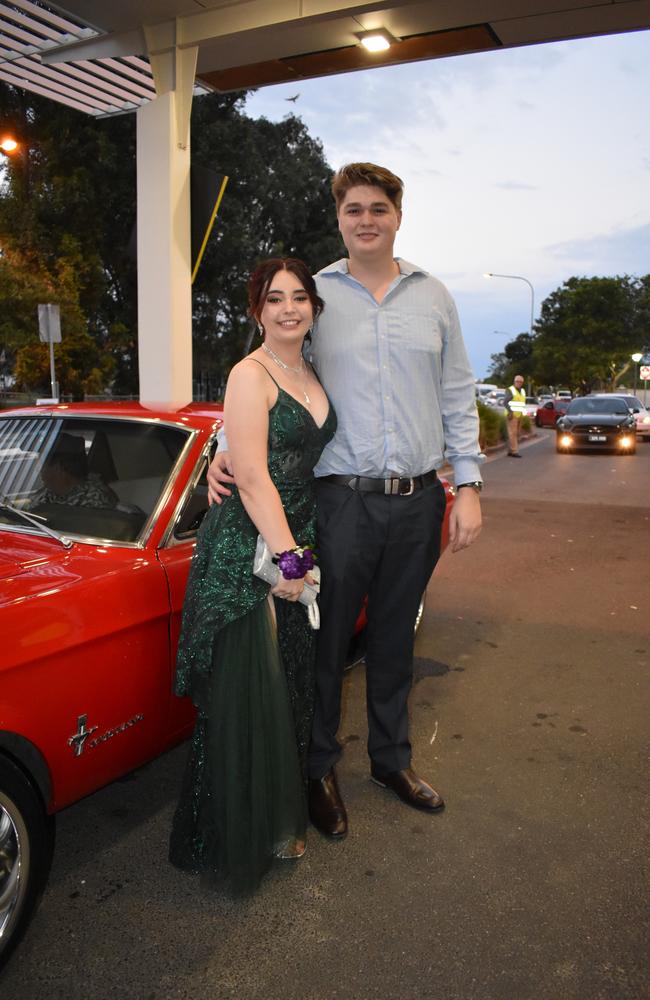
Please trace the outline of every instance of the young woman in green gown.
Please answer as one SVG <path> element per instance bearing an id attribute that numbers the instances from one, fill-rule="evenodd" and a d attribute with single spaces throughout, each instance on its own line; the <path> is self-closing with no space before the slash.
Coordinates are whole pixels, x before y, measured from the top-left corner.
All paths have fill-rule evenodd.
<path id="1" fill-rule="evenodd" d="M 303 605 L 297 602 L 305 580 L 281 578 L 269 594 L 269 586 L 252 574 L 258 532 L 274 554 L 315 545 L 315 500 L 313 470 L 322 450 L 335 432 L 336 417 L 321 386 L 302 354 L 303 341 L 323 306 L 306 264 L 295 259 L 271 259 L 256 269 L 249 282 L 249 312 L 258 325 L 263 344 L 230 371 L 223 410 L 236 486 L 224 504 L 210 506 L 200 530 L 187 588 L 177 663 L 175 693 L 192 698 L 197 708 L 197 720 L 170 840 L 170 861 L 179 868 L 203 873 L 236 894 L 253 891 L 276 858 L 298 858 L 304 851 L 307 818 L 303 767 L 309 740 L 313 704 L 315 636 Z"/>

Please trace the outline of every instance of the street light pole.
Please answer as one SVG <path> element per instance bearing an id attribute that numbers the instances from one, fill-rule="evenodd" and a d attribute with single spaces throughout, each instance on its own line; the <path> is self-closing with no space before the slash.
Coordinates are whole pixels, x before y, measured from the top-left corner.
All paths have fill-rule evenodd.
<path id="1" fill-rule="evenodd" d="M 634 395 L 636 395 L 637 389 L 638 363 L 643 359 L 643 353 L 637 352 L 631 355 L 631 359 L 634 364 Z"/>
<path id="2" fill-rule="evenodd" d="M 534 307 L 535 295 L 533 286 L 529 279 L 519 275 L 499 274 L 491 272 L 486 272 L 483 277 L 490 278 L 503 278 L 524 281 L 529 287 L 531 295 L 531 301 L 530 320 L 529 331 L 531 338 L 533 334 L 534 312 Z M 530 396 L 530 378 L 528 384 L 528 393 Z"/>

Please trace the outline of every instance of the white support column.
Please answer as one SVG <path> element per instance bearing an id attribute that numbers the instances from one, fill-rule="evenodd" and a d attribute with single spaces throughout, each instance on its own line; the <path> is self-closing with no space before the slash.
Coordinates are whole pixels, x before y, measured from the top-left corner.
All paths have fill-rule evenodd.
<path id="1" fill-rule="evenodd" d="M 170 53 L 163 57 L 166 65 L 156 80 L 159 97 L 137 111 L 137 226 L 138 248 L 138 328 L 140 400 L 145 405 L 174 409 L 185 405 L 192 400 L 192 340 L 189 116 L 196 54 L 194 50 Z"/>

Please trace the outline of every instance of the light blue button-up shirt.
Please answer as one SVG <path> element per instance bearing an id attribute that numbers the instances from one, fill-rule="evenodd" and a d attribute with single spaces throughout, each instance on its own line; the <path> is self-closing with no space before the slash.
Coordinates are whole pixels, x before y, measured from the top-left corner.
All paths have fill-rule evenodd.
<path id="1" fill-rule="evenodd" d="M 478 423 L 473 375 L 469 364 L 453 299 L 441 282 L 423 270 L 398 258 L 400 273 L 391 284 L 380 304 L 348 271 L 348 259 L 339 260 L 316 274 L 317 289 L 326 306 L 315 326 L 308 355 L 336 411 L 339 425 L 334 438 L 326 447 L 315 470 L 316 476 L 347 473 L 382 479 L 390 475 L 415 476 L 441 466 L 446 459 L 453 465 L 456 483 L 480 480 L 479 464 L 485 459 L 478 446 Z"/>

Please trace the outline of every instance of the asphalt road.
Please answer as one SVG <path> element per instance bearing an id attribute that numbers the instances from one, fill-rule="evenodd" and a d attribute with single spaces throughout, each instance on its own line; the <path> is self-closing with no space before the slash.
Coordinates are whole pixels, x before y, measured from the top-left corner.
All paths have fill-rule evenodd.
<path id="1" fill-rule="evenodd" d="M 30 932 L 0 981 L 2 1000 L 229 998 L 241 1000 L 412 1000 L 635 1000 L 648 996 L 647 881 L 648 668 L 650 661 L 650 444 L 640 444 L 636 457 L 555 455 L 551 433 L 544 432 L 524 447 L 520 462 L 498 454 L 485 467 L 484 533 L 472 550 L 443 557 L 429 588 L 428 607 L 417 642 L 416 678 L 411 705 L 415 763 L 448 800 L 445 813 L 431 817 L 409 809 L 368 780 L 363 667 L 348 675 L 342 732 L 346 746 L 339 773 L 352 827 L 345 843 L 331 844 L 312 831 L 306 856 L 271 873 L 257 896 L 245 902 L 226 901 L 166 864 L 167 834 L 185 754 L 184 746 L 61 814 L 57 850 L 50 884 Z"/>

